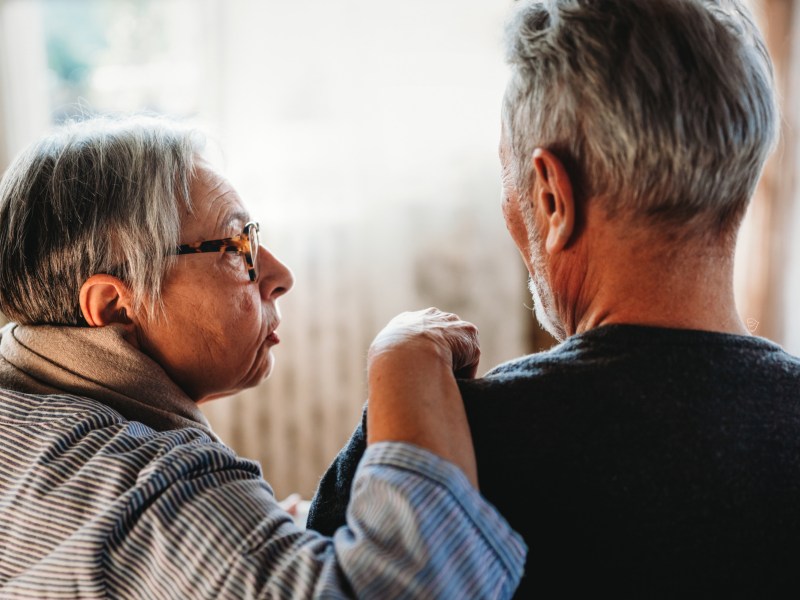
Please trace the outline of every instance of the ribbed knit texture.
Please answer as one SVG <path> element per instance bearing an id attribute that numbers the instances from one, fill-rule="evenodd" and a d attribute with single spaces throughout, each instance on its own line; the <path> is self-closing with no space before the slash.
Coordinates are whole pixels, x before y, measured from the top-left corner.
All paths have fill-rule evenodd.
<path id="1" fill-rule="evenodd" d="M 697 331 L 619 325 L 602 327 L 571 338 L 551 350 L 504 363 L 480 379 L 459 381 L 475 443 L 480 489 L 529 543 L 530 551 L 518 597 L 584 597 L 606 592 L 618 597 L 767 596 L 799 585 L 800 581 L 800 360 L 762 338 Z M 365 434 L 361 425 L 321 482 L 310 513 L 309 526 L 325 533 L 341 525 L 355 466 L 364 450 Z"/>

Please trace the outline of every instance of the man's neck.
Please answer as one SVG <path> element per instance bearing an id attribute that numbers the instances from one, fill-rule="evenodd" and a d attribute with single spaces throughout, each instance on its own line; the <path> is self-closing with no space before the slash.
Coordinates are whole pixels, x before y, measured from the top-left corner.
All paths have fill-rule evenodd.
<path id="1" fill-rule="evenodd" d="M 736 310 L 733 288 L 733 248 L 699 245 L 659 244 L 650 239 L 624 239 L 610 235 L 593 241 L 586 251 L 582 278 L 577 271 L 562 279 L 561 288 L 565 293 L 560 297 L 566 301 L 559 308 L 569 334 L 580 333 L 606 324 L 635 324 L 674 328 L 703 330 L 748 335 L 747 330 Z"/>

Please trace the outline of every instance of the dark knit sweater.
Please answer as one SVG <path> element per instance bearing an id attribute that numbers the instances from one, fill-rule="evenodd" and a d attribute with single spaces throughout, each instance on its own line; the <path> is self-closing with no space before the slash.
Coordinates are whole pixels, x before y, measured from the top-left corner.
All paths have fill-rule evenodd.
<path id="1" fill-rule="evenodd" d="M 459 381 L 475 442 L 481 491 L 527 540 L 530 551 L 519 597 L 553 597 L 606 590 L 623 596 L 709 594 L 760 595 L 800 582 L 800 360 L 761 338 L 696 331 L 615 325 L 574 336 L 551 350 L 505 363 L 478 380 Z M 322 480 L 310 514 L 309 527 L 329 534 L 343 523 L 354 468 L 364 448 L 364 428 L 362 423 Z"/>

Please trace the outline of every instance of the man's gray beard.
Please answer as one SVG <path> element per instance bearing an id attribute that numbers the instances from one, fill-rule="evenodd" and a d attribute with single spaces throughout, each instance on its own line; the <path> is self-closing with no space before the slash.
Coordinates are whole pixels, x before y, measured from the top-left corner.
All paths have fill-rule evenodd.
<path id="1" fill-rule="evenodd" d="M 529 289 L 532 296 L 534 307 L 534 313 L 541 326 L 558 341 L 562 341 L 567 338 L 566 329 L 557 314 L 553 292 L 546 278 L 547 266 L 543 255 L 544 251 L 534 221 L 531 204 L 524 203 L 523 215 L 529 238 L 529 246 L 528 251 L 533 272 L 529 274 Z"/>
<path id="2" fill-rule="evenodd" d="M 551 288 L 538 268 L 536 273 L 529 276 L 529 289 L 532 296 L 534 307 L 534 313 L 541 326 L 558 341 L 563 341 L 567 337 L 565 328 L 558 318 L 555 308 L 555 303 Z"/>

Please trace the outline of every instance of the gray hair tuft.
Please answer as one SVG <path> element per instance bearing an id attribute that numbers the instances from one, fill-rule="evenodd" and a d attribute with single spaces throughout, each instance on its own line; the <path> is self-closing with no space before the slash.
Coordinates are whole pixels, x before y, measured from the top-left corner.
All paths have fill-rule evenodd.
<path id="1" fill-rule="evenodd" d="M 4 234 L 0 242 L 0 310 L 10 318 L 24 324 L 80 324 L 79 294 L 82 285 L 92 274 L 111 273 L 131 287 L 135 308 L 158 314 L 162 279 L 175 260 L 174 252 L 179 242 L 181 213 L 193 210 L 189 191 L 196 156 L 204 146 L 204 138 L 193 129 L 159 117 L 137 116 L 122 118 L 102 117 L 67 123 L 51 135 L 30 146 L 17 157 L 0 180 L 0 220 Z"/>
<path id="2" fill-rule="evenodd" d="M 703 233 L 726 233 L 741 220 L 765 162 L 777 139 L 778 119 L 771 63 L 761 36 L 749 13 L 740 0 L 544 0 L 523 2 L 506 28 L 507 58 L 513 70 L 504 105 L 504 131 L 510 147 L 512 176 L 521 192 L 528 192 L 533 177 L 531 158 L 535 147 L 549 148 L 565 163 L 581 197 L 601 197 L 608 215 L 623 214 L 666 225 L 694 225 Z"/>

